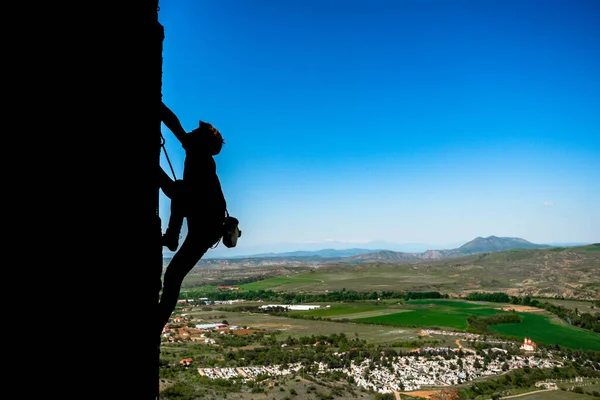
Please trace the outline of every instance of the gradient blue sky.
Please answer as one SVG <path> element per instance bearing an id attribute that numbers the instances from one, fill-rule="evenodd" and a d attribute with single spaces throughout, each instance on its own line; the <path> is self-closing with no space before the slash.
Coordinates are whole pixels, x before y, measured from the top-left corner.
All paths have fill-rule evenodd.
<path id="1" fill-rule="evenodd" d="M 240 219 L 243 235 L 236 251 L 279 249 L 277 244 L 340 241 L 347 249 L 375 239 L 398 243 L 449 244 L 489 235 L 519 237 L 537 243 L 600 241 L 600 1 L 565 0 L 561 1 L 343 0 L 179 0 L 160 2 L 159 20 L 165 28 L 163 55 L 163 100 L 179 117 L 188 132 L 196 127 L 200 118 L 217 126 L 227 142 L 221 154 L 215 157 L 230 213 Z M 184 153 L 172 133 L 163 125 L 166 148 L 177 177 L 181 178 Z M 168 217 L 168 199 L 161 194 L 160 216 L 165 227 Z M 161 163 L 166 171 L 170 169 L 163 152 Z"/>

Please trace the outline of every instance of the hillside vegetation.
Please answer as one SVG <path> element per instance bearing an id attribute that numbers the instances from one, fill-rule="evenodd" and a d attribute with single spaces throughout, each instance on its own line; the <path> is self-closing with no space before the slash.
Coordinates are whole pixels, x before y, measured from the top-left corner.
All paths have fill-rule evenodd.
<path id="1" fill-rule="evenodd" d="M 320 292 L 347 289 L 359 291 L 387 290 L 428 291 L 433 290 L 451 294 L 463 294 L 475 291 L 503 292 L 513 296 L 564 298 L 591 300 L 600 298 L 600 244 L 585 246 L 509 250 L 433 260 L 405 261 L 394 258 L 378 258 L 371 260 L 364 258 L 359 262 L 353 257 L 332 260 L 326 259 L 304 261 L 300 259 L 248 259 L 206 260 L 193 269 L 184 282 L 184 287 L 211 285 L 236 285 L 278 277 L 287 277 L 274 285 L 266 283 L 269 289 L 287 291 Z"/>

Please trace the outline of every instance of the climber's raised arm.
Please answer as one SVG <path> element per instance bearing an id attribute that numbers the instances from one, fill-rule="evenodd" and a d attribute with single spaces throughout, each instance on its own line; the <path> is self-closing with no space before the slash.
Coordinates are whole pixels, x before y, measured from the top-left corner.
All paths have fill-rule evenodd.
<path id="1" fill-rule="evenodd" d="M 160 112 L 161 120 L 165 125 L 177 138 L 182 144 L 186 140 L 185 138 L 187 134 L 180 122 L 178 117 L 161 101 L 160 108 Z"/>

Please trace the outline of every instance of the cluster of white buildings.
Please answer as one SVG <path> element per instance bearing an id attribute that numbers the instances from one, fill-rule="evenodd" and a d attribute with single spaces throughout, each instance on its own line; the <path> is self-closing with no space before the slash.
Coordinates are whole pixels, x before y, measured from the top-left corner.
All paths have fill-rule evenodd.
<path id="1" fill-rule="evenodd" d="M 266 374 L 270 376 L 283 376 L 297 373 L 301 368 L 301 363 L 295 363 L 283 368 L 279 365 L 265 366 L 252 366 L 232 368 L 231 367 L 221 368 L 198 368 L 199 374 L 210 378 L 211 379 L 242 379 L 243 382 L 252 381 L 257 376 Z"/>
<path id="2" fill-rule="evenodd" d="M 473 354 L 459 358 L 446 359 L 441 355 L 416 355 L 387 358 L 388 365 L 384 367 L 378 364 L 374 369 L 368 368 L 371 360 L 367 359 L 357 365 L 353 360 L 349 367 L 331 369 L 321 362 L 318 366 L 318 373 L 338 371 L 353 377 L 357 386 L 381 393 L 390 393 L 394 391 L 409 391 L 418 390 L 424 385 L 446 386 L 453 385 L 480 377 L 504 373 L 502 366 L 506 362 L 509 370 L 524 367 L 550 368 L 556 366 L 562 366 L 562 363 L 551 359 L 544 359 L 533 356 L 512 356 L 503 361 L 492 360 L 484 369 L 484 358 Z M 272 376 L 279 376 L 297 373 L 301 368 L 301 363 L 288 364 L 285 368 L 278 365 L 231 368 L 198 368 L 199 373 L 212 379 L 240 379 L 244 382 L 254 379 L 256 376 L 266 374 Z M 481 367 L 474 367 L 477 360 Z M 462 360 L 461 367 L 458 361 Z"/>

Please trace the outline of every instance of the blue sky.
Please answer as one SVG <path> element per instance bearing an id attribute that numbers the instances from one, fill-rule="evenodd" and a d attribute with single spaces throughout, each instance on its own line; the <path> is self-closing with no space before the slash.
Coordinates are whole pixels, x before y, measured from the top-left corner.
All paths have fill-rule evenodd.
<path id="1" fill-rule="evenodd" d="M 396 243 L 457 244 L 488 235 L 520 237 L 535 243 L 600 242 L 600 2 L 593 0 L 534 1 L 370 0 L 181 0 L 160 2 L 159 20 L 166 30 L 163 46 L 163 101 L 178 115 L 186 131 L 196 128 L 199 119 L 213 123 L 222 133 L 227 143 L 215 160 L 231 214 L 239 218 L 243 232 L 237 249 L 225 249 L 221 243 L 215 251 L 279 250 L 284 242 L 301 249 L 307 243 L 338 243 L 339 248 L 359 247 L 369 241 L 382 240 Z M 166 150 L 177 176 L 181 178 L 184 154 L 173 134 L 163 126 Z M 164 227 L 168 219 L 168 199 L 161 195 L 160 214 Z M 160 164 L 169 171 L 164 152 Z"/>

